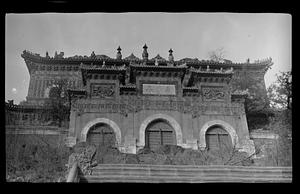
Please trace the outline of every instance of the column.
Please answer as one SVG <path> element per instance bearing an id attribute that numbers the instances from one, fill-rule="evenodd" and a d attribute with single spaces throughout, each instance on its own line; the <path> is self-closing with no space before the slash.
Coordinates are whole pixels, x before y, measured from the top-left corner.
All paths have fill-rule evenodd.
<path id="1" fill-rule="evenodd" d="M 30 77 L 29 85 L 28 90 L 28 97 L 32 97 L 34 92 L 33 89 L 34 81 L 32 77 Z"/>
<path id="2" fill-rule="evenodd" d="M 33 89 L 34 87 L 33 92 L 33 97 L 37 97 L 37 81 L 35 78 L 33 84 L 34 85 Z"/>
<path id="3" fill-rule="evenodd" d="M 44 94 L 46 85 L 46 80 L 43 79 L 42 82 L 42 88 L 41 93 L 41 97 L 44 98 Z"/>
<path id="4" fill-rule="evenodd" d="M 37 84 L 36 93 L 36 97 L 39 97 L 40 93 L 40 80 L 38 80 L 40 79 L 36 80 Z"/>

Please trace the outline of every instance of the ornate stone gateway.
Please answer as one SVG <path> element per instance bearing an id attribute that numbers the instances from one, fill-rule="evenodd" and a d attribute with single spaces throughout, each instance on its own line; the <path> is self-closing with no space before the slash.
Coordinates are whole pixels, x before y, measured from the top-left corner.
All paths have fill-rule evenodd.
<path id="1" fill-rule="evenodd" d="M 102 146 L 100 147 L 109 146 L 113 146 L 113 148 L 116 144 L 116 139 L 114 131 L 106 124 L 101 123 L 95 124 L 97 125 L 92 126 L 87 135 L 87 142 L 96 146 L 97 147 Z"/>
<path id="2" fill-rule="evenodd" d="M 152 149 L 150 150 L 154 150 L 158 148 L 159 146 L 164 145 L 176 145 L 176 137 L 175 132 L 171 126 L 164 121 L 162 120 L 157 120 L 152 122 L 148 125 L 148 126 L 146 130 L 145 143 L 146 141 L 146 147 Z"/>
<path id="3" fill-rule="evenodd" d="M 105 55 L 96 55 L 93 51 L 91 56 L 83 56 L 63 57 L 63 53 L 50 58 L 47 53 L 46 57 L 26 51 L 22 55 L 28 68 L 31 77 L 27 101 L 28 105 L 42 105 L 47 99 L 48 87 L 61 80 L 66 80 L 64 87 L 68 96 L 70 109 L 68 146 L 72 147 L 78 142 L 89 142 L 98 146 L 105 145 L 116 145 L 120 152 L 135 153 L 146 146 L 155 149 L 158 145 L 173 144 L 184 148 L 203 149 L 216 147 L 220 139 L 237 146 L 239 151 L 245 151 L 250 155 L 254 153 L 254 143 L 250 140 L 244 105 L 246 95 L 245 91 L 238 91 L 244 88 L 252 92 L 252 85 L 244 87 L 243 77 L 254 77 L 253 81 L 262 86 L 256 93 L 266 94 L 263 77 L 266 71 L 272 64 L 271 59 L 265 61 L 250 63 L 217 62 L 187 58 L 174 62 L 173 49 L 169 50 L 169 60 L 164 59 L 158 55 L 152 59 L 148 58 L 147 45 L 143 47 L 142 60 L 132 54 L 128 57 L 122 58 L 121 48 L 118 48 L 116 58 L 111 58 Z M 35 119 L 30 117 L 31 113 L 16 113 L 20 119 L 30 121 Z M 209 129 L 215 126 L 221 126 L 226 133 L 222 132 L 218 129 Z"/>

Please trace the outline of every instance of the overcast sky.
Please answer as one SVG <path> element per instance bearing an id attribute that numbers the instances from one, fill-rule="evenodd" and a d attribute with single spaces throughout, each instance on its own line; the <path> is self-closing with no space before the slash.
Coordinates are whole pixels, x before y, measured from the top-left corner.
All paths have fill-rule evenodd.
<path id="1" fill-rule="evenodd" d="M 123 59 L 132 53 L 141 59 L 143 45 L 146 43 L 148 47 L 149 59 L 158 55 L 168 59 L 168 49 L 172 48 L 175 61 L 186 57 L 202 59 L 208 59 L 208 51 L 224 48 L 226 58 L 235 62 L 245 62 L 248 57 L 251 61 L 271 57 L 274 63 L 272 69 L 267 72 L 265 78 L 267 87 L 276 80 L 275 74 L 281 71 L 291 71 L 291 16 L 286 14 L 246 14 L 220 13 L 216 14 L 210 13 L 101 13 L 60 14 L 48 13 L 46 14 L 6 14 L 5 43 L 5 101 L 12 99 L 17 103 L 25 99 L 27 95 L 30 77 L 24 59 L 20 56 L 25 49 L 44 56 L 47 50 L 50 56 L 54 56 L 55 51 L 64 52 L 64 56 L 85 55 L 89 56 L 93 50 L 97 54 L 105 54 L 115 59 L 117 46 L 121 46 Z"/>

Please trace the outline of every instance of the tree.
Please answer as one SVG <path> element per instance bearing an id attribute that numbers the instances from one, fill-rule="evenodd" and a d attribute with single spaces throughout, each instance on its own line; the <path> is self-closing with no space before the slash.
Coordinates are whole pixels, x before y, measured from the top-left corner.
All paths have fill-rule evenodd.
<path id="1" fill-rule="evenodd" d="M 245 111 L 247 118 L 248 125 L 249 129 L 255 129 L 260 128 L 267 124 L 268 124 L 269 120 L 268 117 L 272 114 L 268 106 L 268 99 L 264 89 L 257 84 L 258 83 L 254 76 L 248 73 L 244 70 L 243 69 L 238 77 L 234 77 L 234 80 L 231 88 L 235 90 L 235 92 L 239 91 L 247 95 L 245 98 Z"/>
<path id="2" fill-rule="evenodd" d="M 270 153 L 276 162 L 277 165 L 282 166 L 290 166 L 292 163 L 292 103 L 292 71 L 282 72 L 278 75 L 277 74 L 277 79 L 274 83 L 269 86 L 268 91 L 268 96 L 271 108 L 273 108 L 274 115 L 271 119 L 270 125 L 268 127 L 269 129 L 274 131 L 279 137 L 277 141 L 276 147 Z"/>
<path id="3" fill-rule="evenodd" d="M 272 108 L 279 109 L 291 109 L 292 107 L 292 72 L 290 71 L 286 72 L 281 72 L 278 76 L 277 74 L 277 79 L 275 83 L 271 84 L 268 89 L 268 97 L 270 101 L 270 105 Z"/>
<path id="4" fill-rule="evenodd" d="M 70 110 L 67 93 L 66 88 L 67 90 L 67 80 L 63 79 L 56 81 L 56 83 L 52 85 L 52 86 L 49 92 L 49 97 L 45 102 L 45 106 L 50 108 L 45 114 L 49 115 L 53 120 L 53 121 L 57 121 L 60 128 L 62 126 L 62 122 L 68 119 Z"/>
<path id="5" fill-rule="evenodd" d="M 209 57 L 209 59 L 216 62 L 220 62 L 224 61 L 225 57 L 225 51 L 223 47 L 220 48 L 212 51 L 211 51 L 208 53 Z"/>

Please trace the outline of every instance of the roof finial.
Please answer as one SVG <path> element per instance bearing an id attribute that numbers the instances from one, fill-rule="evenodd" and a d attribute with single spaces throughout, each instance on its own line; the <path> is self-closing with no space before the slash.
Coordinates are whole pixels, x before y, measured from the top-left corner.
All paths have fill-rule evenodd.
<path id="1" fill-rule="evenodd" d="M 122 50 L 120 47 L 120 45 L 117 49 L 118 53 L 117 51 L 116 59 L 122 59 L 121 49 Z"/>
<path id="2" fill-rule="evenodd" d="M 95 51 L 92 51 L 91 56 L 91 58 L 95 58 L 96 56 L 94 52 Z"/>
<path id="3" fill-rule="evenodd" d="M 144 44 L 143 49 L 144 49 L 142 55 L 143 60 L 148 60 L 148 55 L 147 48 L 148 48 L 145 42 L 145 46 Z"/>
<path id="4" fill-rule="evenodd" d="M 155 66 L 158 66 L 159 65 L 158 60 L 156 57 L 155 62 Z"/>
<path id="5" fill-rule="evenodd" d="M 172 52 L 173 54 L 173 50 L 171 48 L 169 51 L 169 58 L 168 56 L 169 61 L 174 61 L 174 58 Z"/>

